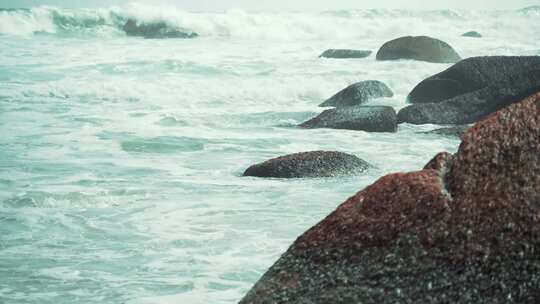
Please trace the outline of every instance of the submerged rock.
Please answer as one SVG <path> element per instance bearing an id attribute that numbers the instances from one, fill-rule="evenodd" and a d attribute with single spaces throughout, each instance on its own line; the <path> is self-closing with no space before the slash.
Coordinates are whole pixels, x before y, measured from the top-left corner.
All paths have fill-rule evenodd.
<path id="1" fill-rule="evenodd" d="M 198 37 L 198 34 L 193 32 L 185 32 L 174 28 L 170 28 L 165 22 L 147 23 L 138 23 L 138 21 L 134 19 L 128 19 L 123 28 L 128 36 L 138 36 L 143 37 L 148 39 L 167 38 L 193 38 Z"/>
<path id="2" fill-rule="evenodd" d="M 420 172 L 389 174 L 347 200 L 326 218 L 299 237 L 294 243 L 252 288 L 240 303 L 427 303 L 534 303 L 540 293 L 540 258 L 540 150 L 540 92 L 497 113 L 467 130 L 456 156 L 445 153 L 439 154 Z"/>
<path id="3" fill-rule="evenodd" d="M 425 132 L 421 133 L 428 134 L 432 134 L 444 136 L 461 138 L 469 127 L 469 125 L 459 125 L 457 126 L 448 127 L 444 128 L 441 128 Z"/>
<path id="4" fill-rule="evenodd" d="M 496 111 L 497 111 L 524 97 L 532 93 L 540 90 L 540 70 L 535 70 L 519 75 L 515 75 L 511 78 L 503 82 L 493 84 L 489 86 L 470 93 L 460 95 L 444 101 L 432 103 L 419 103 L 408 106 L 400 110 L 397 116 L 398 123 L 427 124 L 466 124 L 473 123 Z"/>
<path id="5" fill-rule="evenodd" d="M 447 43 L 437 39 L 425 36 L 406 36 L 385 43 L 379 50 L 376 56 L 376 60 L 387 60 L 410 59 L 430 62 L 435 63 L 455 63 L 461 59 L 457 52 Z"/>
<path id="6" fill-rule="evenodd" d="M 283 178 L 304 178 L 331 177 L 341 175 L 345 175 L 363 172 L 369 168 L 369 164 L 356 156 L 340 152 L 326 151 L 314 151 L 310 152 L 305 152 L 288 155 L 276 158 L 251 166 L 244 172 L 243 176 Z"/>
<path id="7" fill-rule="evenodd" d="M 397 123 L 396 112 L 392 107 L 386 106 L 357 106 L 355 107 L 349 107 L 325 110 L 318 116 L 301 124 L 300 127 L 309 129 L 320 128 L 344 129 L 353 130 L 358 130 L 370 132 L 397 132 Z"/>
<path id="8" fill-rule="evenodd" d="M 412 103 L 427 103 L 438 102 L 449 99 L 456 96 L 475 91 L 498 82 L 503 82 L 514 77 L 516 75 L 522 74 L 532 70 L 540 69 L 540 56 L 488 56 L 486 57 L 474 57 L 463 60 L 442 72 L 432 76 L 422 81 L 412 90 L 408 96 L 408 101 Z"/>
<path id="9" fill-rule="evenodd" d="M 340 49 L 329 49 L 322 53 L 319 57 L 328 58 L 344 59 L 351 58 L 364 58 L 370 56 L 373 52 L 369 50 L 362 50 Z"/>
<path id="10" fill-rule="evenodd" d="M 461 35 L 464 37 L 478 38 L 482 38 L 482 35 L 479 33 L 475 31 L 471 31 L 467 32 Z"/>
<path id="11" fill-rule="evenodd" d="M 344 107 L 360 105 L 372 99 L 386 97 L 391 97 L 394 95 L 391 89 L 385 84 L 376 80 L 369 80 L 356 83 L 349 86 L 336 94 L 318 106 L 323 107 Z"/>

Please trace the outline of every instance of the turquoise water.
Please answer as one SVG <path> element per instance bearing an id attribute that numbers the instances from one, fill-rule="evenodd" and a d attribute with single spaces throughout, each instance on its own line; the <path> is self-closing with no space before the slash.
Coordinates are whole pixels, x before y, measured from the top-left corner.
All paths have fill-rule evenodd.
<path id="1" fill-rule="evenodd" d="M 337 130 L 301 130 L 293 126 L 321 112 L 317 105 L 350 83 L 374 78 L 385 82 L 397 93 L 393 98 L 376 100 L 371 103 L 395 106 L 397 110 L 405 105 L 405 95 L 422 79 L 449 66 L 417 62 L 375 62 L 374 57 L 358 60 L 324 60 L 316 57 L 325 49 L 344 47 L 376 50 L 385 41 L 404 34 L 430 34 L 451 43 L 463 57 L 482 55 L 540 55 L 538 11 L 489 13 L 481 12 L 336 11 L 317 14 L 252 14 L 236 10 L 220 14 L 194 14 L 172 9 L 141 9 L 140 4 L 124 8 L 78 11 L 45 8 L 0 13 L 0 303 L 235 303 L 296 238 L 350 196 L 386 173 L 420 169 L 437 151 L 456 151 L 459 140 L 417 133 L 439 127 L 402 125 L 396 135 Z M 293 180 L 241 178 L 242 171 L 253 163 L 284 154 L 311 150 L 336 150 L 355 154 L 375 166 L 364 175 L 329 179 L 305 179 Z M 116 25 L 127 16 L 150 19 L 159 18 L 202 34 L 195 40 L 149 40 L 125 37 Z M 458 35 L 474 28 L 487 38 L 471 40 Z"/>

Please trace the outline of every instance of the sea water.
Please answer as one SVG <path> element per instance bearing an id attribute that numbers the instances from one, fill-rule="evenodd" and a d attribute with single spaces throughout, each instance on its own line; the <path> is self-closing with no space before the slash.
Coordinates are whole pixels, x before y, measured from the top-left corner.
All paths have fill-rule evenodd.
<path id="1" fill-rule="evenodd" d="M 318 104 L 353 82 L 372 79 L 383 81 L 395 92 L 395 97 L 375 100 L 371 104 L 394 106 L 397 111 L 406 105 L 406 96 L 419 81 L 450 66 L 416 61 L 377 62 L 374 57 L 351 60 L 322 59 L 317 56 L 328 48 L 378 49 L 385 41 L 405 35 L 430 35 L 450 43 L 464 58 L 483 55 L 540 55 L 540 8 L 532 8 L 516 11 L 449 11 L 363 10 L 310 13 L 252 13 L 236 10 L 219 13 L 189 13 L 176 8 L 133 4 L 122 7 L 71 10 L 51 7 L 0 11 L 0 303 L 236 303 L 301 233 L 315 224 L 347 198 L 387 173 L 420 169 L 438 151 L 457 151 L 459 139 L 421 133 L 441 126 L 400 125 L 397 133 L 373 133 L 332 129 L 304 130 L 294 126 L 322 112 Z M 254 163 L 285 154 L 313 150 L 336 150 L 353 154 L 374 165 L 363 175 L 320 179 L 262 179 L 241 177 L 243 170 Z M 164 21 L 170 26 L 197 32 L 200 38 L 159 40 L 127 37 L 120 28 L 129 17 L 145 22 Z M 472 30 L 481 32 L 484 39 L 464 38 L 460 34 Z"/>

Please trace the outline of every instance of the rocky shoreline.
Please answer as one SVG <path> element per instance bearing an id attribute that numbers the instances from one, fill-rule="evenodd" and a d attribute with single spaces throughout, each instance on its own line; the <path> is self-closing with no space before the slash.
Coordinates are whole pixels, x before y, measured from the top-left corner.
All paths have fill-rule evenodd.
<path id="1" fill-rule="evenodd" d="M 387 175 L 346 201 L 325 219 L 302 235 L 259 281 L 240 303 L 435 303 L 448 302 L 471 303 L 532 303 L 540 291 L 540 262 L 537 257 L 540 244 L 540 92 L 494 114 L 476 124 L 466 132 L 458 152 L 454 155 L 443 153 L 439 154 L 420 171 Z"/>
<path id="2" fill-rule="evenodd" d="M 448 69 L 421 82 L 409 95 L 411 105 L 401 110 L 394 119 L 395 128 L 385 128 L 386 132 L 396 132 L 398 122 L 447 124 L 447 128 L 435 130 L 433 134 L 461 137 L 462 141 L 457 154 L 443 152 L 437 155 L 420 171 L 387 175 L 350 198 L 322 221 L 301 235 L 245 296 L 240 303 L 503 303 L 534 303 L 540 293 L 540 262 L 538 255 L 540 248 L 540 57 L 510 57 L 497 56 L 471 58 L 460 61 Z M 386 109 L 363 105 L 371 99 L 392 97 L 391 90 L 382 83 L 373 81 L 352 85 L 320 105 L 336 107 L 300 125 L 304 129 L 321 127 L 378 132 L 366 125 L 384 124 L 376 113 Z M 376 55 L 379 60 L 398 59 L 399 44 L 403 43 L 407 55 L 402 58 L 437 62 L 431 45 L 443 50 L 439 62 L 458 62 L 459 56 L 447 44 L 424 37 L 405 37 L 384 45 L 379 53 L 390 47 L 392 56 Z M 333 171 L 320 158 L 306 166 L 298 165 L 298 154 L 292 156 L 294 166 L 307 170 L 300 177 L 321 177 L 333 175 L 315 173 Z M 264 167 L 279 170 L 290 169 L 290 155 L 265 162 L 249 169 Z M 417 52 L 428 45 L 426 57 Z M 345 163 L 350 164 L 353 156 L 347 155 Z M 409 57 L 411 47 L 416 53 Z M 272 175 L 266 175 L 274 177 L 299 177 Z"/>

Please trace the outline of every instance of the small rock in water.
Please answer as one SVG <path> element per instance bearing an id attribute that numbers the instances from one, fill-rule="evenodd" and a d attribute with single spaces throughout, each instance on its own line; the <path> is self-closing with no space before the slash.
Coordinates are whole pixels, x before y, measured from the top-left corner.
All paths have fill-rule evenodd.
<path id="1" fill-rule="evenodd" d="M 433 38 L 425 36 L 408 36 L 395 39 L 384 44 L 379 50 L 376 56 L 376 60 L 391 60 L 408 59 L 431 62 L 434 63 L 455 63 L 461 59 L 457 52 L 448 44 L 446 42 Z"/>
<path id="2" fill-rule="evenodd" d="M 320 128 L 343 129 L 364 131 L 371 132 L 397 132 L 397 123 L 396 112 L 392 107 L 386 106 L 357 106 L 353 107 L 349 107 L 325 110 L 318 116 L 299 125 L 301 127 L 311 129 Z"/>
<path id="3" fill-rule="evenodd" d="M 170 28 L 165 22 L 147 23 L 138 23 L 138 21 L 134 19 L 128 19 L 123 28 L 128 36 L 136 36 L 143 37 L 148 39 L 169 38 L 193 38 L 198 37 L 198 34 L 193 32 L 187 32 L 179 30 L 180 29 Z"/>
<path id="4" fill-rule="evenodd" d="M 361 50 L 341 49 L 329 49 L 322 53 L 319 57 L 328 58 L 342 59 L 353 58 L 362 58 L 369 57 L 372 53 L 372 51 L 368 50 Z"/>
<path id="5" fill-rule="evenodd" d="M 385 83 L 375 80 L 368 80 L 353 84 L 342 90 L 321 104 L 320 107 L 344 107 L 360 105 L 372 99 L 386 97 L 391 97 L 394 95 L 391 89 Z"/>
<path id="6" fill-rule="evenodd" d="M 427 134 L 431 134 L 440 135 L 444 136 L 461 138 L 466 131 L 469 127 L 469 125 L 460 125 L 456 126 L 449 127 L 443 128 L 441 128 L 421 133 Z"/>
<path id="7" fill-rule="evenodd" d="M 308 152 L 297 153 L 276 158 L 251 166 L 244 172 L 243 176 L 283 178 L 306 178 L 329 177 L 359 173 L 367 170 L 370 166 L 367 162 L 353 155 L 340 152 L 328 151 L 314 151 Z"/>
<path id="8" fill-rule="evenodd" d="M 464 37 L 478 38 L 482 38 L 482 35 L 479 33 L 475 31 L 471 31 L 467 32 L 461 35 Z"/>

